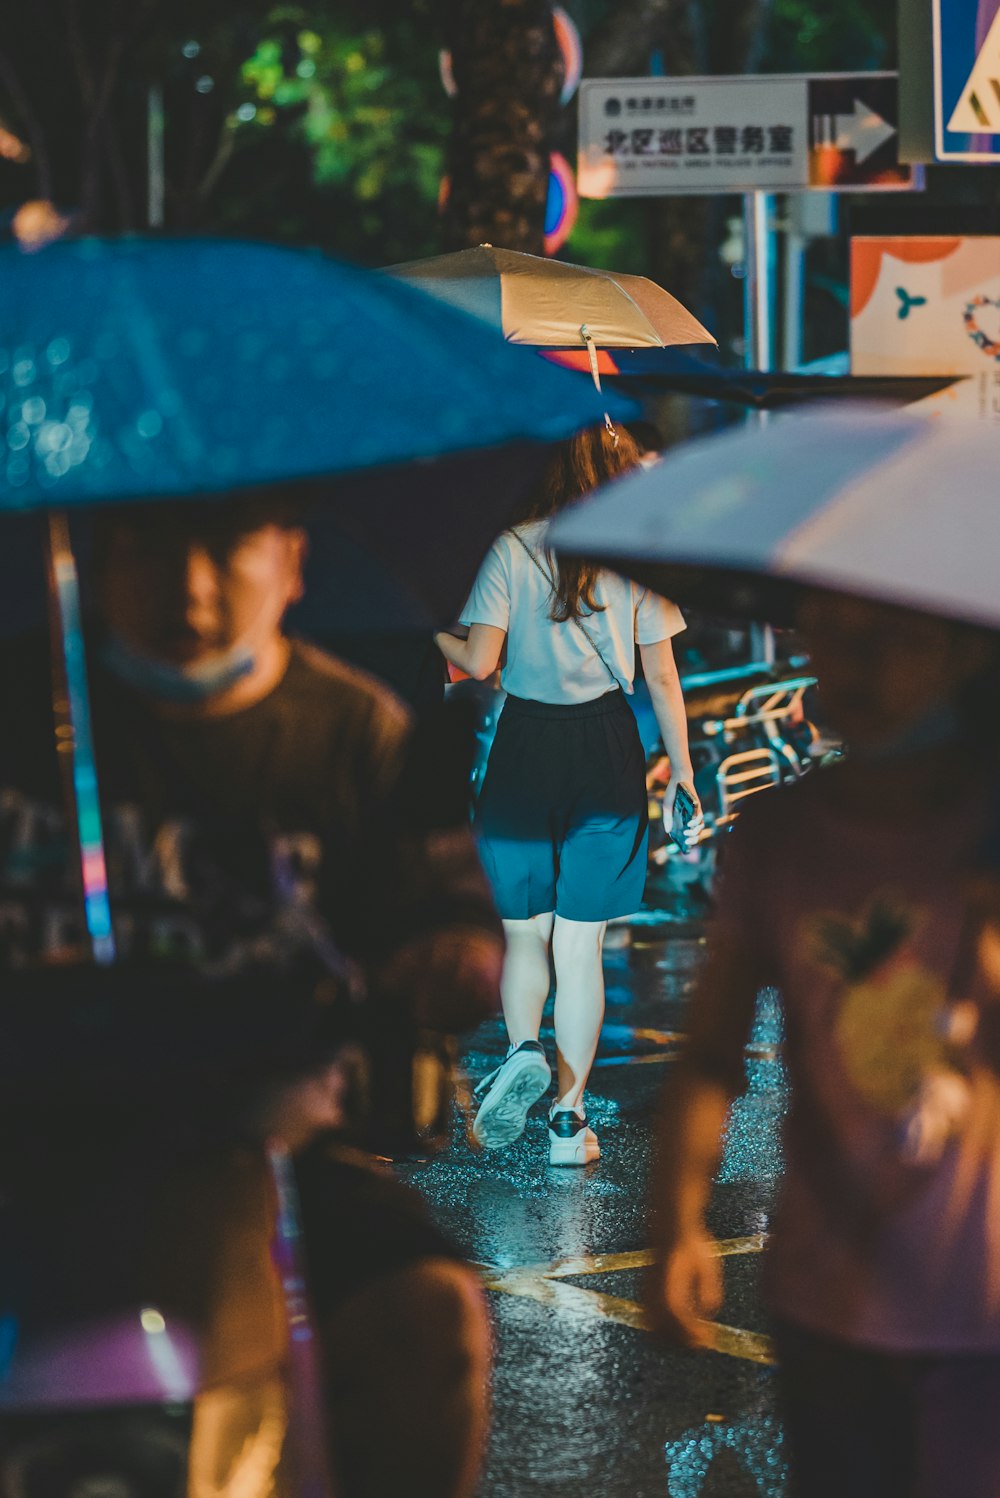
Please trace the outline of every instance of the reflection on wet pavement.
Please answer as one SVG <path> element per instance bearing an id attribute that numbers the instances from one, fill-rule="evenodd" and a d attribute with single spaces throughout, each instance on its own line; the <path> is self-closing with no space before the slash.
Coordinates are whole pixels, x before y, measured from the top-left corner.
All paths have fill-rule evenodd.
<path id="1" fill-rule="evenodd" d="M 602 1145 L 602 1161 L 582 1171 L 549 1168 L 544 1102 L 535 1107 L 522 1140 L 495 1154 L 473 1151 L 460 1127 L 447 1154 L 403 1172 L 425 1194 L 438 1220 L 483 1272 L 496 1323 L 495 1423 L 482 1493 L 491 1498 L 781 1498 L 787 1481 L 769 1345 L 757 1288 L 760 1257 L 781 1162 L 778 1132 L 787 1103 L 779 1005 L 773 992 L 762 993 L 747 1056 L 748 1090 L 732 1110 L 709 1218 L 723 1257 L 726 1295 L 711 1354 L 662 1349 L 644 1330 L 640 1283 L 648 1261 L 643 1213 L 652 1114 L 661 1084 L 683 1044 L 686 1002 L 705 946 L 697 930 L 648 921 L 632 929 L 614 928 L 606 955 L 608 1014 L 587 1108 Z M 464 1059 L 473 1082 L 495 1066 L 507 1047 L 502 1024 L 495 1022 L 476 1033 Z M 543 1030 L 542 1041 L 552 1051 L 552 1030 Z"/>
<path id="2" fill-rule="evenodd" d="M 784 1439 L 780 1423 L 771 1410 L 758 1408 L 746 1412 L 739 1420 L 726 1420 L 710 1416 L 700 1426 L 685 1432 L 676 1440 L 666 1442 L 667 1476 L 666 1491 L 670 1498 L 699 1498 L 707 1492 L 707 1483 L 713 1468 L 717 1473 L 720 1456 L 725 1453 L 731 1456 L 737 1468 L 753 1481 L 755 1492 L 761 1495 L 782 1495 L 786 1489 L 788 1473 L 783 1449 Z M 714 1491 L 724 1491 L 716 1485 Z"/>

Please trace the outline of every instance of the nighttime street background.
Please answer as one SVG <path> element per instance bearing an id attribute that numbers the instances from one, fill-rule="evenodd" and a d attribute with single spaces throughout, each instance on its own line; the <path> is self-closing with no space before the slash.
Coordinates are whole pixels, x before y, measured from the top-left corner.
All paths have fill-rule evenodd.
<path id="1" fill-rule="evenodd" d="M 191 0 L 38 0 L 9 9 L 0 38 L 0 237 L 13 235 L 17 218 L 40 204 L 73 233 L 211 235 L 311 246 L 369 268 L 486 243 L 541 255 L 545 247 L 547 164 L 553 152 L 575 161 L 576 102 L 562 99 L 563 69 L 547 0 Z M 493 1498 L 784 1498 L 787 1472 L 759 1274 L 780 1165 L 779 1128 L 786 1105 L 779 999 L 765 991 L 746 1056 L 747 1094 L 734 1106 L 708 1220 L 725 1260 L 725 1296 L 712 1353 L 663 1350 L 644 1327 L 641 1284 L 648 1261 L 645 1206 L 654 1102 L 684 1042 L 689 997 L 705 943 L 707 901 L 661 879 L 641 913 L 612 927 L 605 952 L 608 1010 L 587 1103 L 601 1146 L 601 1163 L 581 1171 L 549 1168 L 544 1105 L 536 1106 L 524 1137 L 503 1153 L 474 1151 L 459 1117 L 447 1152 L 398 1167 L 482 1275 L 495 1321 L 494 1424 L 481 1494 Z M 562 0 L 581 37 L 585 78 L 887 70 L 899 66 L 894 0 Z M 739 196 L 580 201 L 576 221 L 557 253 L 567 261 L 652 277 L 717 334 L 722 366 L 745 364 L 744 293 L 747 265 Z M 930 168 L 927 193 L 878 201 L 848 195 L 806 246 L 801 362 L 843 355 L 848 340 L 850 236 L 859 233 L 1000 233 L 1000 168 Z M 667 442 L 743 417 L 715 403 L 671 395 L 649 409 Z M 697 620 L 677 648 L 683 675 L 717 665 L 725 625 Z M 471 1086 L 503 1060 L 507 1037 L 499 1017 L 475 1034 L 462 1055 Z M 379 642 L 355 640 L 346 650 L 378 668 Z M 806 667 L 786 640 L 788 669 Z M 699 653 L 714 628 L 716 653 Z M 541 1037 L 553 1053 L 550 1020 Z"/>

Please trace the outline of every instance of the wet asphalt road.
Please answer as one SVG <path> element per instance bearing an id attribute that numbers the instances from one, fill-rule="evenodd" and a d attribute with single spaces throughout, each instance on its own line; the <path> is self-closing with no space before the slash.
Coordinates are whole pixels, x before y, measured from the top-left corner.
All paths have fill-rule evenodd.
<path id="1" fill-rule="evenodd" d="M 654 1103 L 683 1032 L 687 998 L 704 943 L 696 926 L 654 921 L 609 932 L 607 1021 L 588 1095 L 588 1111 L 601 1140 L 602 1160 L 584 1170 L 553 1170 L 547 1164 L 544 1104 L 535 1108 L 523 1139 L 502 1153 L 476 1153 L 459 1134 L 447 1155 L 403 1172 L 424 1193 L 436 1216 L 471 1259 L 483 1266 L 496 1326 L 495 1424 L 482 1491 L 484 1498 L 775 1498 L 785 1492 L 784 1459 L 758 1286 L 760 1243 L 780 1166 L 776 1129 L 785 1105 L 778 1016 L 770 996 L 763 996 L 748 1058 L 749 1091 L 734 1109 L 711 1209 L 711 1229 L 725 1245 L 726 1302 L 718 1319 L 726 1352 L 696 1353 L 664 1350 L 642 1329 L 639 1307 L 644 1236 L 644 1194 Z M 494 1023 L 477 1033 L 465 1059 L 473 1082 L 497 1064 L 507 1045 L 502 1025 Z M 551 1030 L 541 1036 L 552 1050 Z"/>

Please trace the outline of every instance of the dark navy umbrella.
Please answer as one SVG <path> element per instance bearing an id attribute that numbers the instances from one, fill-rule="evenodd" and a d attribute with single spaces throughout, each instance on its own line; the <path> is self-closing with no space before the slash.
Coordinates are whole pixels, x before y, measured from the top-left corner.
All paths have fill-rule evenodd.
<path id="1" fill-rule="evenodd" d="M 372 586 L 355 589 L 350 615 L 354 628 L 449 621 L 489 542 L 505 522 L 533 465 L 523 444 L 534 447 L 602 419 L 606 403 L 580 382 L 497 340 L 480 322 L 390 278 L 342 266 L 318 254 L 243 242 L 135 239 L 62 241 L 30 255 L 13 244 L 0 249 L 0 433 L 0 507 L 6 511 L 220 494 L 267 484 L 312 481 L 312 491 L 333 504 L 329 519 L 367 554 L 343 568 L 345 580 L 370 570 Z M 623 401 L 612 410 L 623 417 L 632 407 Z M 316 549 L 326 554 L 330 543 L 319 535 Z"/>
<path id="2" fill-rule="evenodd" d="M 668 394 L 679 394 L 755 409 L 770 409 L 822 402 L 875 400 L 887 405 L 905 405 L 919 400 L 955 383 L 957 376 L 881 376 L 837 375 L 790 371 L 765 371 L 721 366 L 716 360 L 676 348 L 602 349 L 598 356 L 598 372 L 613 387 L 642 399 Z M 545 358 L 554 363 L 589 373 L 590 366 L 585 352 L 574 350 L 546 351 Z"/>
<path id="3" fill-rule="evenodd" d="M 345 267 L 318 254 L 242 242 L 137 239 L 63 241 L 31 255 L 12 245 L 0 249 L 0 388 L 7 420 L 0 497 L 4 509 L 215 493 L 276 481 L 341 475 L 523 439 L 554 440 L 603 417 L 604 402 L 526 353 L 499 342 L 478 321 L 386 276 Z"/>
<path id="4" fill-rule="evenodd" d="M 96 504 L 226 496 L 274 485 L 303 487 L 326 504 L 316 548 L 348 579 L 364 581 L 349 594 L 354 627 L 450 621 L 492 537 L 502 528 L 549 443 L 603 417 L 608 403 L 583 381 L 501 341 L 478 321 L 386 276 L 348 268 L 317 254 L 237 241 L 132 239 L 63 241 L 31 254 L 14 244 L 0 248 L 0 511 L 48 511 L 50 579 L 64 670 L 88 928 L 98 961 L 114 958 L 92 752 L 76 571 L 66 514 Z M 622 400 L 611 410 L 626 417 L 635 407 Z"/>

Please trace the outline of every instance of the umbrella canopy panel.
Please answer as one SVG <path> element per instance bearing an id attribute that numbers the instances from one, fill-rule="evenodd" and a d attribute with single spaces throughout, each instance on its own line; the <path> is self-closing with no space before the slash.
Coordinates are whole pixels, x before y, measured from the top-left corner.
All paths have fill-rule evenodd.
<path id="1" fill-rule="evenodd" d="M 763 429 L 741 430 L 686 444 L 650 470 L 618 480 L 555 521 L 551 537 L 558 552 L 603 562 L 674 597 L 724 612 L 785 622 L 791 619 L 796 592 L 804 585 L 848 592 L 1000 629 L 1000 600 L 996 560 L 1000 552 L 1000 510 L 996 496 L 1000 435 L 989 425 L 940 423 L 906 414 L 888 416 L 838 408 L 837 413 L 781 416 Z"/>
<path id="2" fill-rule="evenodd" d="M 475 315 L 499 330 L 508 342 L 550 347 L 581 346 L 583 326 L 599 347 L 659 347 L 716 343 L 711 333 L 670 294 L 646 278 L 609 272 L 484 245 L 474 248 L 391 267 L 388 274 L 424 289 L 443 301 Z"/>
<path id="3" fill-rule="evenodd" d="M 241 242 L 135 239 L 62 241 L 30 256 L 13 245 L 0 250 L 0 390 L 7 422 L 0 465 L 0 508 L 28 509 L 144 497 L 198 495 L 321 475 L 329 477 L 527 438 L 554 440 L 602 418 L 606 407 L 625 419 L 633 404 L 600 397 L 582 381 L 498 342 L 475 320 L 385 276 L 347 268 L 317 254 Z"/>
<path id="4" fill-rule="evenodd" d="M 864 376 L 752 370 L 724 367 L 678 349 L 646 348 L 599 352 L 598 371 L 621 390 L 642 398 L 671 393 L 759 409 L 844 400 L 858 402 L 869 399 L 889 405 L 904 405 L 925 398 L 962 380 L 963 376 Z M 566 368 L 587 372 L 591 367 L 586 349 L 547 351 L 541 356 Z"/>

